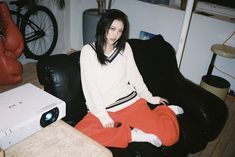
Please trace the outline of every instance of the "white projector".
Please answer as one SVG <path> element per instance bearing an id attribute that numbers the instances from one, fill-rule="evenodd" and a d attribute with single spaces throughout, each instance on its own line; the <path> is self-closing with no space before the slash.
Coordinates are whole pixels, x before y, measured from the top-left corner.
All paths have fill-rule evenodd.
<path id="1" fill-rule="evenodd" d="M 66 107 L 65 102 L 57 98 L 37 87 L 29 83 L 24 85 L 0 94 L 0 148 L 4 149 L 4 150 L 15 144 L 50 124 L 64 117 L 66 113 Z"/>

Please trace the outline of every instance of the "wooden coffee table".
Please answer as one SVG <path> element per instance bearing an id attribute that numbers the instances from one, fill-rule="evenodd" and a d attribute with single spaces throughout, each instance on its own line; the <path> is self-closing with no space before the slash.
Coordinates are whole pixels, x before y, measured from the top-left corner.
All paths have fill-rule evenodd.
<path id="1" fill-rule="evenodd" d="M 22 141 L 13 146 L 9 148 L 5 151 L 5 157 L 112 157 L 111 151 L 96 142 L 82 133 L 61 120 L 60 120 L 50 125 Z"/>

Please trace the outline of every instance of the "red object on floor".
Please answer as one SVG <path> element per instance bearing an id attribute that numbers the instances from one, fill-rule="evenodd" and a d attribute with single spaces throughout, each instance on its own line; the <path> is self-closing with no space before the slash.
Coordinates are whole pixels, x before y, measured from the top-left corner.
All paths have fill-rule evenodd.
<path id="1" fill-rule="evenodd" d="M 11 15 L 9 11 L 8 6 L 5 2 L 0 2 L 0 54 L 0 85 L 13 84 L 14 84 L 18 83 L 22 81 L 22 76 L 23 68 L 21 64 L 17 59 L 23 52 L 24 46 L 24 40 L 22 35 L 18 28 L 13 21 Z"/>

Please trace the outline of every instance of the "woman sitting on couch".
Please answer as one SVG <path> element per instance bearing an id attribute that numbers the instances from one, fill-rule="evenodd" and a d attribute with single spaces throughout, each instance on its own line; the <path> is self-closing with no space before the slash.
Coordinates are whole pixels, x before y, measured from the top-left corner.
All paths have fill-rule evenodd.
<path id="1" fill-rule="evenodd" d="M 141 76 L 135 63 L 132 50 L 130 46 L 126 41 L 128 36 L 128 22 L 127 17 L 122 11 L 114 9 L 109 10 L 103 15 L 98 23 L 96 31 L 96 42 L 85 45 L 82 49 L 80 58 L 82 86 L 86 101 L 86 104 L 89 110 L 87 114 L 75 127 L 104 146 L 126 148 L 130 142 L 148 142 L 158 147 L 162 145 L 166 146 L 170 146 L 176 143 L 179 138 L 179 128 L 176 114 L 182 114 L 183 110 L 181 107 L 172 105 L 169 106 L 161 105 L 152 110 L 148 107 L 147 102 L 154 104 L 166 104 L 167 100 L 158 96 L 154 96 L 150 93 Z"/>

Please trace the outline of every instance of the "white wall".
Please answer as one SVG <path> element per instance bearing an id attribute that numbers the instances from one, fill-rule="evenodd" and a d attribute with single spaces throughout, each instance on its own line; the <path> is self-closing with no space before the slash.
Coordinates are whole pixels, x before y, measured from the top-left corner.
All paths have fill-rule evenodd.
<path id="1" fill-rule="evenodd" d="M 196 83 L 200 82 L 202 75 L 206 74 L 213 54 L 210 47 L 214 44 L 220 44 L 224 42 L 230 35 L 235 29 L 235 23 L 228 22 L 220 20 L 214 18 L 210 18 L 196 14 L 193 15 L 191 23 L 184 53 L 181 70 L 184 75 L 189 78 Z M 230 59 L 217 56 L 215 64 L 218 67 L 222 70 L 234 76 L 235 76 L 235 64 L 234 59 Z M 223 74 L 214 68 L 213 74 L 218 75 L 224 78 L 230 82 L 233 90 L 235 89 L 235 80 Z M 226 43 L 235 47 L 235 35 L 232 39 Z"/>
<path id="2" fill-rule="evenodd" d="M 95 8 L 97 7 L 96 2 L 96 0 L 70 0 L 71 14 L 70 18 L 71 24 L 70 30 L 71 30 L 70 36 L 71 42 L 71 47 L 76 50 L 80 50 L 83 45 L 82 32 L 82 15 L 83 11 L 89 8 Z"/>
<path id="3" fill-rule="evenodd" d="M 214 43 L 222 43 L 235 29 L 235 23 L 216 19 L 215 18 L 203 16 L 198 14 L 193 14 L 185 49 L 184 56 L 182 61 L 181 70 L 184 76 L 196 83 L 199 84 L 202 76 L 206 74 L 212 55 L 210 48 Z M 130 38 L 138 38 L 140 30 L 148 31 L 157 34 L 162 34 L 167 41 L 177 50 L 178 41 L 182 25 L 184 15 L 183 11 L 162 6 L 141 2 L 137 0 L 116 0 L 112 8 L 117 8 L 122 10 L 128 15 L 130 24 Z M 96 7 L 96 0 L 71 0 L 71 48 L 80 49 L 82 45 L 82 13 L 84 10 L 92 7 Z M 220 57 L 217 57 L 216 61 L 216 65 L 233 76 L 235 76 L 235 64 L 234 59 L 228 59 Z M 223 74 L 215 70 L 212 74 L 216 74 L 225 78 L 230 82 L 233 90 L 235 90 L 235 80 L 230 78 Z M 227 43 L 235 47 L 235 37 Z"/>

